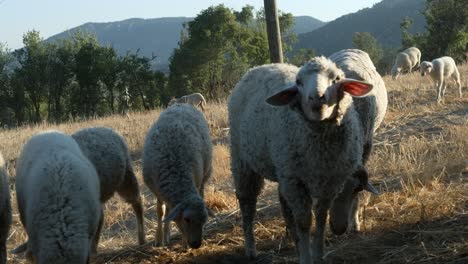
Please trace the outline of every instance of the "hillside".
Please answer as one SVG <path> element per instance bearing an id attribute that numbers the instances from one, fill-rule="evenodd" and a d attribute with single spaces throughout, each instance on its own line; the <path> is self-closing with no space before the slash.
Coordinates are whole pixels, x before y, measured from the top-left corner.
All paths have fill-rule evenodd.
<path id="1" fill-rule="evenodd" d="M 157 56 L 155 63 L 157 69 L 163 69 L 167 68 L 169 58 L 174 48 L 177 47 L 183 23 L 194 19 L 187 17 L 169 17 L 167 18 L 144 19 L 134 18 L 121 21 L 102 23 L 87 23 L 50 37 L 45 41 L 51 41 L 69 36 L 74 32 L 78 30 L 86 32 L 90 32 L 96 35 L 100 43 L 105 45 L 110 44 L 117 50 L 119 54 L 123 55 L 128 51 L 134 52 L 140 48 L 140 54 L 149 57 L 153 54 Z M 324 22 L 308 16 L 300 16 L 295 18 L 295 25 L 293 29 L 297 34 L 311 31 L 325 24 Z"/>
<path id="2" fill-rule="evenodd" d="M 400 23 L 404 17 L 410 17 L 414 22 L 410 32 L 420 32 L 424 31 L 425 21 L 424 17 L 421 13 L 425 5 L 425 0 L 385 0 L 376 4 L 372 7 L 363 9 L 355 13 L 342 16 L 311 32 L 298 35 L 298 41 L 295 46 L 296 49 L 303 48 L 310 48 L 315 50 L 317 54 L 329 55 L 338 50 L 353 47 L 352 42 L 352 38 L 355 32 L 370 32 L 383 46 L 390 47 L 399 47 L 401 44 L 401 34 Z"/>
<path id="3" fill-rule="evenodd" d="M 468 138 L 466 134 L 468 127 L 468 98 L 466 94 L 460 99 L 455 87 L 449 87 L 443 104 L 436 104 L 434 85 L 428 77 L 423 78 L 417 73 L 405 75 L 395 81 L 389 76 L 384 77 L 388 93 L 389 102 L 386 116 L 375 138 L 373 152 L 368 164 L 372 182 L 379 188 L 381 195 L 371 197 L 367 205 L 363 206 L 362 233 L 336 236 L 327 231 L 325 263 L 375 264 L 414 263 L 467 263 L 468 249 L 468 225 L 467 204 L 468 176 Z M 14 188 L 15 164 L 24 143 L 35 133 L 49 129 L 56 129 L 71 133 L 85 127 L 98 126 L 111 127 L 126 139 L 131 152 L 134 167 L 140 184 L 144 209 L 147 244 L 136 246 L 136 228 L 135 219 L 132 208 L 116 195 L 105 206 L 105 219 L 97 255 L 89 262 L 94 264 L 115 263 L 127 264 L 136 263 L 222 263 L 226 264 L 251 263 L 244 257 L 241 218 L 231 176 L 228 138 L 224 129 L 228 126 L 226 102 L 208 102 L 205 114 L 208 121 L 213 142 L 213 174 L 206 187 L 205 196 L 208 206 L 216 212 L 219 222 L 211 217 L 205 226 L 203 246 L 196 250 L 187 250 L 182 247 L 179 233 L 172 224 L 172 245 L 168 247 L 155 247 L 153 243 L 157 227 L 155 197 L 144 184 L 142 178 L 142 151 L 145 134 L 163 109 L 151 111 L 131 113 L 127 116 L 116 115 L 79 122 L 70 122 L 59 125 L 43 123 L 33 126 L 26 126 L 9 130 L 0 128 L 0 150 L 5 158 L 10 176 L 10 185 L 13 213 L 13 222 L 7 242 L 9 264 L 27 264 L 23 255 L 12 255 L 9 251 L 28 239 L 19 219 Z M 293 242 L 285 238 L 286 230 L 277 195 L 277 184 L 268 181 L 258 201 L 255 234 L 260 255 L 256 263 L 298 263 Z M 459 65 L 461 76 L 468 76 L 468 64 Z M 468 83 L 464 82 L 465 92 Z"/>

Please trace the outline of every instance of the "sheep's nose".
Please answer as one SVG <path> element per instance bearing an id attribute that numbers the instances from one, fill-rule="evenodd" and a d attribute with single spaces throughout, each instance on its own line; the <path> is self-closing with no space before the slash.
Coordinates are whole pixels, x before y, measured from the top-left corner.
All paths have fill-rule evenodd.
<path id="1" fill-rule="evenodd" d="M 196 249 L 200 248 L 202 242 L 201 240 L 197 240 L 197 241 L 190 242 L 189 244 L 190 248 Z"/>

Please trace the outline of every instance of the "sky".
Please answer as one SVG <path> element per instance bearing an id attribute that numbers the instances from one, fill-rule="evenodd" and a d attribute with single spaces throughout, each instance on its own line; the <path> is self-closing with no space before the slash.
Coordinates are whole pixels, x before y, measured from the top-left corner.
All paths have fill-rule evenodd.
<path id="1" fill-rule="evenodd" d="M 263 6 L 263 0 L 133 0 L 0 0 L 0 43 L 6 43 L 8 48 L 13 49 L 22 47 L 22 37 L 25 32 L 33 29 L 38 30 L 44 39 L 88 22 L 109 22 L 123 20 L 130 18 L 149 18 L 183 16 L 188 17 L 194 17 L 202 10 L 213 5 L 223 4 L 236 10 L 240 10 L 244 6 L 248 4 L 253 6 L 257 9 Z M 382 0 L 277 0 L 278 8 L 285 12 L 289 12 L 296 16 L 310 16 L 323 21 L 331 21 L 343 15 L 357 11 L 363 8 L 369 7 Z"/>

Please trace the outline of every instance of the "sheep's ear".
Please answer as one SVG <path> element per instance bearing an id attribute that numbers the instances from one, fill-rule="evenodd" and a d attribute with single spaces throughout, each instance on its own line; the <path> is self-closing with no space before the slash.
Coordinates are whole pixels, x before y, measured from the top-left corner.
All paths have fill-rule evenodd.
<path id="1" fill-rule="evenodd" d="M 163 223 L 167 223 L 174 219 L 175 218 L 180 214 L 181 208 L 181 203 L 180 203 L 176 205 L 172 210 L 166 217 L 163 221 Z"/>
<path id="2" fill-rule="evenodd" d="M 281 106 L 289 104 L 294 98 L 298 93 L 298 89 L 296 85 L 293 86 L 288 88 L 278 93 L 273 95 L 266 99 L 266 102 L 271 105 L 276 106 Z"/>
<path id="3" fill-rule="evenodd" d="M 373 85 L 369 83 L 353 79 L 345 78 L 347 79 L 343 79 L 340 83 L 343 90 L 343 91 L 348 93 L 354 97 L 362 97 L 367 95 L 373 89 Z"/>
<path id="4" fill-rule="evenodd" d="M 15 254 L 19 254 L 25 252 L 27 249 L 28 251 L 28 242 L 26 242 L 22 244 L 16 248 L 10 251 L 10 253 Z"/>

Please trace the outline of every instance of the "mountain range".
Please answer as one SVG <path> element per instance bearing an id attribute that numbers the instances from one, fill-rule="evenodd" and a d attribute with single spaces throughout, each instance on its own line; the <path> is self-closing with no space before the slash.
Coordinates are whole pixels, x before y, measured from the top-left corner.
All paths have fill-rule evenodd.
<path id="1" fill-rule="evenodd" d="M 372 7 L 363 9 L 357 12 L 345 15 L 327 23 L 308 16 L 300 16 L 294 17 L 295 23 L 293 30 L 298 36 L 298 41 L 294 46 L 294 50 L 305 48 L 314 49 L 317 54 L 327 55 L 338 50 L 352 47 L 352 38 L 355 32 L 370 32 L 383 46 L 392 47 L 398 47 L 401 42 L 400 22 L 406 17 L 410 18 L 414 22 L 410 32 L 424 32 L 425 21 L 421 12 L 424 8 L 425 0 L 383 0 Z M 61 38 L 66 38 L 78 30 L 95 34 L 99 42 L 104 45 L 112 45 L 122 56 L 128 51 L 134 52 L 138 50 L 140 54 L 148 57 L 155 55 L 155 68 L 161 70 L 168 70 L 168 60 L 173 50 L 178 44 L 183 23 L 194 20 L 190 17 L 168 17 L 148 19 L 133 18 L 121 21 L 102 23 L 87 23 L 50 37 L 45 41 L 51 41 Z"/>

